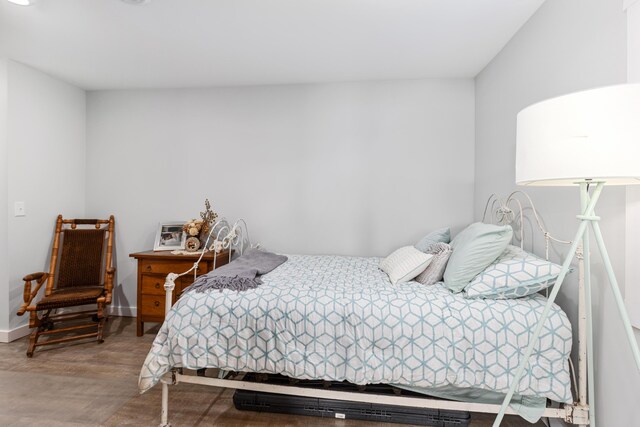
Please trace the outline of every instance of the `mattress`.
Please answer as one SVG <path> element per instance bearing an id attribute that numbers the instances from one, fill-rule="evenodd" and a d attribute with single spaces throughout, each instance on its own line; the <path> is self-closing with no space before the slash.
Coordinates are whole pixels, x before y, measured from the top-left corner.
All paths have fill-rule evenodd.
<path id="1" fill-rule="evenodd" d="M 379 258 L 290 255 L 288 261 L 262 278 L 264 283 L 257 288 L 242 292 L 213 290 L 201 293 L 191 292 L 182 296 L 168 314 L 141 369 L 138 386 L 141 392 L 148 390 L 173 368 L 218 368 L 231 371 L 275 373 L 301 379 L 345 380 L 357 384 L 395 384 L 425 388 L 454 387 L 506 392 L 512 382 L 516 369 L 541 315 L 546 299 L 538 294 L 520 299 L 502 300 L 465 299 L 461 294 L 453 294 L 440 283 L 428 287 L 415 282 L 393 285 L 378 267 Z M 571 326 L 564 312 L 554 304 L 523 377 L 516 388 L 516 393 L 523 396 L 545 397 L 558 402 L 572 402 L 568 363 L 572 342 Z"/>

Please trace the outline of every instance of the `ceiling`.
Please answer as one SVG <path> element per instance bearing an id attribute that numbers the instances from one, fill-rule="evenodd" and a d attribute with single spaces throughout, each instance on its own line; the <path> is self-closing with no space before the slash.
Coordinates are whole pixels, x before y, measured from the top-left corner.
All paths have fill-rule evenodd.
<path id="1" fill-rule="evenodd" d="M 273 84 L 386 79 L 442 78 L 475 77 L 545 0 L 152 0 L 146 4 L 134 6 L 118 0 L 39 0 L 31 7 L 16 6 L 4 0 L 0 0 L 0 55 L 32 66 L 85 89 L 159 88 Z"/>

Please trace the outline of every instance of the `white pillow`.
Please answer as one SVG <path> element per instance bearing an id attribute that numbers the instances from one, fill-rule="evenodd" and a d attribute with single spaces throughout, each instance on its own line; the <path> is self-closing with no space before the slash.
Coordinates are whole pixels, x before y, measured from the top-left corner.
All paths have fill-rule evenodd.
<path id="1" fill-rule="evenodd" d="M 425 270 L 433 258 L 433 254 L 426 254 L 412 246 L 405 246 L 395 251 L 380 262 L 379 267 L 388 275 L 391 282 L 395 284 L 409 281 L 413 279 Z"/>

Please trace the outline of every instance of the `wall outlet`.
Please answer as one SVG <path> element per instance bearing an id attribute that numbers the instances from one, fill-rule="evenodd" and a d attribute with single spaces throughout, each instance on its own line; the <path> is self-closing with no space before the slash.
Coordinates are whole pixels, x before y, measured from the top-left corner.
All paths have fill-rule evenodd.
<path id="1" fill-rule="evenodd" d="M 19 201 L 21 202 L 15 202 L 14 205 L 14 215 L 17 217 L 21 217 L 26 216 L 26 213 L 25 202 Z"/>

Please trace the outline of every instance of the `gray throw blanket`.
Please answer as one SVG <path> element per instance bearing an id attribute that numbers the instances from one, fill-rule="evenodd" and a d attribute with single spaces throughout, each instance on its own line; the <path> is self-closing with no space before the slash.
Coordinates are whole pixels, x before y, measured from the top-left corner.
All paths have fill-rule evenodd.
<path id="1" fill-rule="evenodd" d="M 249 249 L 243 255 L 229 263 L 197 278 L 193 284 L 183 290 L 183 293 L 190 291 L 202 292 L 211 289 L 227 289 L 239 291 L 243 291 L 254 288 L 263 283 L 259 275 L 266 274 L 288 260 L 286 256 L 256 249 Z"/>

